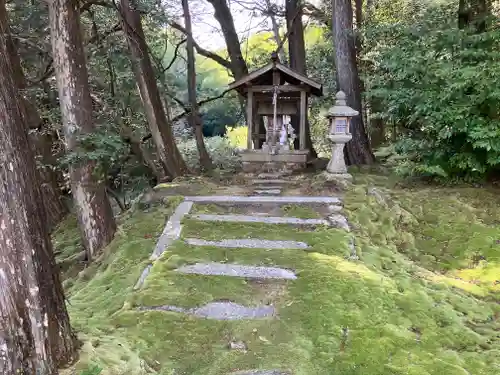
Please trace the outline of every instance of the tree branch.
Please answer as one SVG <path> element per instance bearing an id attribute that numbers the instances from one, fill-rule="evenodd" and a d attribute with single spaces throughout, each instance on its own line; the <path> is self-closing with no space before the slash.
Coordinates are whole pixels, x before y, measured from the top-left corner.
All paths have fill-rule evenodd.
<path id="1" fill-rule="evenodd" d="M 173 123 L 177 121 L 190 114 L 190 109 L 183 104 L 179 99 L 177 99 L 169 94 L 168 94 L 174 101 L 178 101 L 183 108 L 185 108 L 183 112 L 173 117 L 171 121 Z M 213 101 L 223 98 L 230 91 L 229 89 L 216 96 L 212 97 L 202 100 L 197 103 L 197 106 L 200 107 Z M 141 139 L 143 143 L 152 137 L 151 133 L 149 133 Z"/>
<path id="2" fill-rule="evenodd" d="M 80 7 L 80 13 L 87 11 L 94 5 L 100 6 L 108 8 L 113 8 L 112 2 L 111 4 L 110 2 L 103 0 L 90 0 L 86 2 Z"/>
<path id="3" fill-rule="evenodd" d="M 324 11 L 312 4 L 308 2 L 304 2 L 303 8 L 304 14 L 309 16 L 319 21 L 323 24 L 329 27 L 331 27 L 331 19 L 326 15 Z"/>
<path id="4" fill-rule="evenodd" d="M 164 72 L 170 69 L 176 60 L 178 56 L 178 51 L 181 45 L 187 41 L 187 39 L 185 38 L 179 42 L 176 46 L 174 51 L 174 55 L 168 66 L 163 69 L 163 73 Z"/>
<path id="5" fill-rule="evenodd" d="M 225 68 L 230 69 L 231 65 L 230 61 L 213 52 L 207 50 L 203 48 L 195 41 L 194 42 L 194 46 L 198 54 L 211 59 L 215 61 Z M 175 22 L 169 22 L 170 26 L 186 35 L 187 35 L 187 32 L 184 27 L 179 24 Z"/>
<path id="6" fill-rule="evenodd" d="M 117 23 L 110 29 L 106 31 L 101 34 L 98 33 L 93 35 L 88 41 L 87 44 L 92 44 L 97 42 L 102 41 L 111 35 L 122 30 L 121 24 Z"/>

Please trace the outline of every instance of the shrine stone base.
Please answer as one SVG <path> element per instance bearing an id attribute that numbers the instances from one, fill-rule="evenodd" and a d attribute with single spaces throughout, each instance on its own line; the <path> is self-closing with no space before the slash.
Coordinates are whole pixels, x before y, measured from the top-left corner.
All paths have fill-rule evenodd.
<path id="1" fill-rule="evenodd" d="M 278 150 L 278 153 L 274 154 L 270 154 L 268 150 L 244 150 L 241 154 L 243 169 L 245 173 L 281 172 L 285 171 L 290 172 L 302 170 L 306 168 L 309 156 L 310 155 L 309 150 Z"/>

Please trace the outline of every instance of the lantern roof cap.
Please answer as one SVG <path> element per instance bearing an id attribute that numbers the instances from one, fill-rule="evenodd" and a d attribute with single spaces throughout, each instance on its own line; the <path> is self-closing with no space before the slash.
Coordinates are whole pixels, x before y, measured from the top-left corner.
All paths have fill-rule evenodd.
<path id="1" fill-rule="evenodd" d="M 330 108 L 327 115 L 328 118 L 335 117 L 353 117 L 359 115 L 359 112 L 348 106 L 346 102 L 346 95 L 343 91 L 339 91 L 336 95 L 335 105 Z"/>

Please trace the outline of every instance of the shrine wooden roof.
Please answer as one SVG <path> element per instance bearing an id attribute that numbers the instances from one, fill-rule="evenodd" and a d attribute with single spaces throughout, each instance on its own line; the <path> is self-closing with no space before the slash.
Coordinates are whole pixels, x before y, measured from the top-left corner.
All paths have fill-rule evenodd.
<path id="1" fill-rule="evenodd" d="M 273 81 L 273 71 L 278 70 L 281 74 L 281 79 L 286 82 L 293 85 L 297 85 L 301 84 L 306 85 L 310 88 L 311 93 L 317 96 L 323 96 L 323 85 L 305 76 L 282 64 L 278 61 L 274 61 L 250 73 L 238 80 L 231 83 L 228 88 L 231 90 L 236 90 L 244 94 L 247 84 L 256 85 L 272 85 Z"/>

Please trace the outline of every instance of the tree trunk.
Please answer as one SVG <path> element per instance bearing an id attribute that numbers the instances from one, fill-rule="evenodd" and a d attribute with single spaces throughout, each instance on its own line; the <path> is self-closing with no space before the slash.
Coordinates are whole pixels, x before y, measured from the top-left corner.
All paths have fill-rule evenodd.
<path id="1" fill-rule="evenodd" d="M 33 154 L 30 148 L 27 133 L 28 124 L 24 115 L 20 97 L 13 78 L 14 74 L 7 47 L 8 30 L 5 3 L 0 0 L 0 124 L 0 178 L 2 182 L 0 187 L 0 374 L 28 374 L 57 375 L 57 367 L 73 360 L 76 356 L 76 341 L 70 326 L 64 300 L 64 296 L 55 262 L 48 230 L 46 226 L 46 216 L 42 203 L 42 196 L 38 186 L 36 169 Z"/>
<path id="2" fill-rule="evenodd" d="M 188 171 L 187 167 L 177 147 L 172 131 L 171 125 L 167 120 L 161 99 L 155 75 L 149 54 L 149 49 L 146 42 L 139 12 L 137 11 L 133 0 L 120 0 L 120 10 L 122 22 L 122 27 L 126 35 L 128 45 L 132 58 L 132 62 L 137 83 L 154 143 L 155 143 L 160 161 L 165 172 L 173 178 L 186 174 Z"/>
<path id="3" fill-rule="evenodd" d="M 376 149 L 381 146 L 385 143 L 385 127 L 384 120 L 381 118 L 372 118 L 370 123 L 371 147 L 372 149 Z"/>
<path id="4" fill-rule="evenodd" d="M 153 159 L 144 148 L 142 144 L 141 140 L 134 136 L 132 130 L 129 126 L 122 122 L 121 127 L 121 136 L 124 142 L 129 143 L 131 152 L 137 158 L 139 162 L 147 168 L 149 178 L 156 180 L 156 183 L 158 183 L 162 180 L 163 176 L 157 168 Z"/>
<path id="5" fill-rule="evenodd" d="M 248 68 L 242 54 L 239 38 L 235 27 L 234 22 L 227 0 L 207 0 L 213 7 L 215 11 L 214 15 L 221 27 L 230 59 L 231 63 L 231 71 L 236 81 L 247 74 L 248 74 Z"/>
<path id="6" fill-rule="evenodd" d="M 352 6 L 350 0 L 333 0 L 333 30 L 337 73 L 339 86 L 340 90 L 344 91 L 347 97 L 347 104 L 361 113 L 351 120 L 351 132 L 353 137 L 351 141 L 346 144 L 346 159 L 348 164 L 353 165 L 372 164 L 375 159 L 370 147 L 363 121 L 362 114 L 362 106 L 360 84 L 356 60 L 356 52 L 352 21 L 353 17 Z"/>
<path id="7" fill-rule="evenodd" d="M 286 59 L 283 47 L 278 23 L 276 19 L 276 5 L 271 3 L 271 0 L 266 0 L 266 4 L 268 15 L 270 19 L 272 27 L 274 38 L 276 43 L 278 47 L 281 46 L 282 48 L 279 49 L 278 54 L 280 61 L 284 64 L 286 64 Z"/>
<path id="8" fill-rule="evenodd" d="M 50 28 L 54 63 L 64 130 L 66 149 L 71 152 L 79 149 L 78 137 L 93 132 L 94 126 L 92 108 L 85 57 L 83 47 L 77 2 L 70 0 L 50 0 L 49 7 Z M 80 161 L 69 167 L 72 193 L 75 204 L 84 246 L 87 252 L 88 260 L 94 258 L 99 250 L 108 244 L 113 238 L 116 229 L 116 225 L 110 203 L 106 191 L 104 182 L 99 180 L 95 173 L 96 163 L 88 161 Z"/>
<path id="9" fill-rule="evenodd" d="M 189 120 L 190 124 L 193 129 L 197 146 L 201 168 L 206 171 L 209 171 L 213 169 L 211 158 L 205 146 L 203 135 L 203 126 L 197 102 L 196 85 L 196 78 L 195 57 L 192 31 L 191 18 L 189 7 L 188 0 L 181 0 L 183 9 L 187 41 L 186 45 L 187 59 L 187 79 L 189 107 L 190 107 Z"/>
<path id="10" fill-rule="evenodd" d="M 38 113 L 37 108 L 22 94 L 22 90 L 26 89 L 27 85 L 20 58 L 10 34 L 7 38 L 7 48 L 9 55 L 11 65 L 14 73 L 13 78 L 17 88 L 20 92 L 20 99 L 24 116 L 31 132 L 29 138 L 36 158 L 40 159 L 42 166 L 37 169 L 44 198 L 43 201 L 46 210 L 48 221 L 49 229 L 51 232 L 69 211 L 63 202 L 61 190 L 59 188 L 59 173 L 50 167 L 55 164 L 55 159 L 52 153 L 52 139 L 50 135 L 46 135 L 39 131 L 43 124 L 42 120 Z"/>
<path id="11" fill-rule="evenodd" d="M 477 33 L 481 33 L 487 30 L 487 19 L 491 12 L 490 5 L 488 0 L 460 0 L 458 10 L 458 25 L 459 29 L 464 29 L 470 26 L 474 27 Z"/>
<path id="12" fill-rule="evenodd" d="M 304 33 L 304 29 L 302 21 L 302 6 L 300 0 L 286 0 L 286 5 L 285 9 L 286 13 L 287 28 L 289 32 L 288 38 L 290 67 L 299 73 L 307 75 L 306 56 Z M 306 134 L 306 147 L 310 150 L 312 158 L 316 158 L 317 154 L 314 148 L 311 137 L 310 127 L 306 111 L 306 126 L 305 130 Z M 293 115 L 295 116 L 291 116 L 291 123 L 297 135 L 299 132 L 299 116 Z M 297 150 L 299 147 L 299 138 L 298 136 L 294 142 L 294 146 Z"/>

